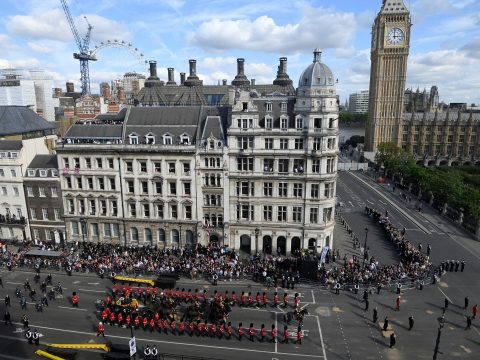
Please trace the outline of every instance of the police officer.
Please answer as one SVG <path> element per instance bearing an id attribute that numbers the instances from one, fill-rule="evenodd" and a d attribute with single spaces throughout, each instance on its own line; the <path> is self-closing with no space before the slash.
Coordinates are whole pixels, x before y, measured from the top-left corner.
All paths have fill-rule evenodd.
<path id="1" fill-rule="evenodd" d="M 213 285 L 216 286 L 217 286 L 218 279 L 218 275 L 215 273 L 214 272 L 212 279 L 213 277 Z"/>
<path id="2" fill-rule="evenodd" d="M 397 283 L 397 288 L 396 293 L 399 294 L 401 293 L 402 284 L 401 283 Z"/>
<path id="3" fill-rule="evenodd" d="M 408 318 L 409 324 L 409 331 L 411 331 L 414 325 L 414 320 L 413 316 L 411 316 Z"/>
<path id="4" fill-rule="evenodd" d="M 455 263 L 455 272 L 459 272 L 458 271 L 460 264 L 459 260 L 458 259 Z"/>
<path id="5" fill-rule="evenodd" d="M 11 305 L 10 302 L 10 298 L 8 294 L 6 294 L 5 299 L 5 307 L 7 307 Z"/>
<path id="6" fill-rule="evenodd" d="M 25 332 L 25 336 L 29 344 L 32 344 L 32 333 L 28 327 L 27 330 Z"/>
<path id="7" fill-rule="evenodd" d="M 369 301 L 367 298 L 365 301 L 365 311 L 368 311 L 369 307 Z"/>
<path id="8" fill-rule="evenodd" d="M 340 285 L 337 281 L 337 284 L 336 282 L 334 286 L 335 290 L 335 294 L 338 295 L 339 295 L 340 287 Z"/>
<path id="9" fill-rule="evenodd" d="M 39 335 L 36 329 L 35 329 L 33 333 L 32 334 L 32 338 L 35 344 L 35 345 L 39 345 Z"/>
<path id="10" fill-rule="evenodd" d="M 387 331 L 389 324 L 388 316 L 386 316 L 384 320 L 383 329 L 383 331 Z"/>
<path id="11" fill-rule="evenodd" d="M 148 344 L 144 350 L 144 359 L 151 359 L 151 351 L 149 346 Z"/>
<path id="12" fill-rule="evenodd" d="M 354 294 L 358 294 L 359 289 L 359 285 L 357 282 L 354 286 Z"/>
<path id="13" fill-rule="evenodd" d="M 373 310 L 373 320 L 372 318 L 373 323 L 376 323 L 378 319 L 378 310 L 376 306 Z"/>
<path id="14" fill-rule="evenodd" d="M 447 309 L 449 304 L 449 301 L 446 297 L 444 300 L 444 308 Z"/>
<path id="15" fill-rule="evenodd" d="M 151 355 L 152 359 L 156 360 L 158 355 L 158 351 L 156 347 L 156 345 L 153 345 L 152 349 L 151 350 Z"/>
<path id="16" fill-rule="evenodd" d="M 5 325 L 10 324 L 8 325 L 12 325 L 11 317 L 10 313 L 6 309 L 4 316 Z"/>
<path id="17" fill-rule="evenodd" d="M 461 264 L 461 272 L 463 272 L 465 268 L 465 263 L 466 265 L 465 261 L 462 261 Z"/>
<path id="18" fill-rule="evenodd" d="M 22 309 L 25 310 L 27 309 L 27 302 L 25 297 L 23 295 L 20 301 L 20 304 Z"/>
<path id="19" fill-rule="evenodd" d="M 394 333 L 392 331 L 392 334 L 390 336 L 390 348 L 394 347 L 396 343 L 396 337 Z"/>
<path id="20" fill-rule="evenodd" d="M 29 325 L 29 320 L 27 315 L 25 313 L 22 317 L 23 328 L 26 329 L 28 329 Z"/>

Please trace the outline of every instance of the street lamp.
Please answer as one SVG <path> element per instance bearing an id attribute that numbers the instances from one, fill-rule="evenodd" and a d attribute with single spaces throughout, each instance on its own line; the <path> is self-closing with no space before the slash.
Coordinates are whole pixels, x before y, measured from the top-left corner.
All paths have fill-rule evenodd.
<path id="1" fill-rule="evenodd" d="M 80 218 L 80 220 L 82 231 L 83 244 L 85 247 L 85 240 L 86 226 L 86 222 L 87 222 L 85 218 L 81 217 L 83 218 Z"/>
<path id="2" fill-rule="evenodd" d="M 364 256 L 363 265 L 365 265 L 367 254 L 367 247 L 368 231 L 369 231 L 368 227 L 365 227 L 365 234 L 364 251 Z"/>
<path id="3" fill-rule="evenodd" d="M 258 227 L 254 229 L 255 233 L 255 255 L 257 255 L 258 251 L 258 236 L 260 231 Z"/>
<path id="4" fill-rule="evenodd" d="M 436 343 L 433 358 L 433 360 L 436 360 L 439 352 L 439 348 L 440 340 L 445 321 L 445 312 L 444 310 L 442 317 L 438 318 L 439 327 L 438 328 Z"/>

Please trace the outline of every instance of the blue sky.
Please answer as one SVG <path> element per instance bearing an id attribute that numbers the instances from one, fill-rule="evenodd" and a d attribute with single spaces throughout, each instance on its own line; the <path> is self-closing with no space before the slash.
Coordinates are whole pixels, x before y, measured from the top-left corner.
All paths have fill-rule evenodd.
<path id="1" fill-rule="evenodd" d="M 370 34 L 372 22 L 381 5 L 382 0 L 313 0 L 309 1 L 281 0 L 266 2 L 250 0 L 68 0 L 69 7 L 81 35 L 86 32 L 85 14 L 93 27 L 91 46 L 112 40 L 130 42 L 138 51 L 109 47 L 98 51 L 98 61 L 90 64 L 92 92 L 98 92 L 98 83 L 118 78 L 127 71 L 145 72 L 147 67 L 141 60 L 157 60 L 160 77 L 165 80 L 167 67 L 174 67 L 177 83 L 180 71 L 188 73 L 188 59 L 197 59 L 197 72 L 206 84 L 215 84 L 223 78 L 232 80 L 236 71 L 236 57 L 245 57 L 245 74 L 259 83 L 270 83 L 275 78 L 279 57 L 288 56 L 288 73 L 296 84 L 303 69 L 312 61 L 314 47 L 323 49 L 322 61 L 330 67 L 339 81 L 337 88 L 343 103 L 350 92 L 368 89 L 370 64 Z M 406 86 L 423 89 L 437 84 L 441 101 L 480 103 L 480 0 L 411 0 L 404 3 L 411 9 L 413 26 Z M 72 53 L 77 50 L 59 0 L 1 0 L 0 20 L 0 67 L 39 68 L 49 71 L 57 86 L 64 87 L 65 81 L 73 81 L 79 89 L 79 63 L 72 58 Z"/>

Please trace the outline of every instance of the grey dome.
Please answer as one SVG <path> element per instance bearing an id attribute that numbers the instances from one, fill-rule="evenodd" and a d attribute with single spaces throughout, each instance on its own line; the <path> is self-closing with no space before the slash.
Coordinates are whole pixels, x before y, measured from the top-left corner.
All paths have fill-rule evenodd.
<path id="1" fill-rule="evenodd" d="M 299 80 L 299 88 L 306 87 L 334 87 L 335 82 L 332 72 L 327 65 L 321 63 L 321 52 L 318 48 L 313 51 L 314 55 L 313 63 L 308 66 L 302 73 Z"/>

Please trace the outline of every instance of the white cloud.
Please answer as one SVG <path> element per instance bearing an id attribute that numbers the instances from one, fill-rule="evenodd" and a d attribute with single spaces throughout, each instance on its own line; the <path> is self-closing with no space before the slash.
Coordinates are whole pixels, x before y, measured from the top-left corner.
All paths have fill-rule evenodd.
<path id="1" fill-rule="evenodd" d="M 35 52 L 47 54 L 53 51 L 52 48 L 46 45 L 39 42 L 28 42 L 27 45 L 31 50 Z"/>
<path id="2" fill-rule="evenodd" d="M 33 58 L 15 59 L 17 60 L 5 59 L 0 58 L 0 68 L 35 68 L 39 67 L 40 63 L 37 59 Z"/>
<path id="3" fill-rule="evenodd" d="M 350 45 L 354 37 L 357 25 L 354 14 L 337 12 L 330 9 L 316 8 L 304 9 L 304 15 L 298 23 L 281 25 L 276 23 L 274 19 L 268 16 L 264 15 L 252 20 L 247 19 L 233 20 L 226 20 L 214 19 L 201 23 L 196 32 L 188 34 L 188 41 L 193 45 L 213 51 L 221 51 L 233 49 L 242 49 L 247 50 L 280 53 L 293 53 L 312 50 L 317 47 L 326 48 L 340 48 Z"/>
<path id="4" fill-rule="evenodd" d="M 54 9 L 47 11 L 35 11 L 29 15 L 16 15 L 10 18 L 7 24 L 8 31 L 25 38 L 30 39 L 42 39 L 55 40 L 63 42 L 72 42 L 72 34 L 64 13 L 61 9 Z M 93 28 L 91 37 L 93 41 L 104 41 L 110 39 L 116 39 L 130 41 L 132 37 L 131 33 L 121 24 L 116 21 L 94 14 L 87 14 L 88 21 L 92 24 Z M 86 34 L 87 28 L 87 24 L 82 15 L 74 19 L 75 24 L 81 38 Z"/>

